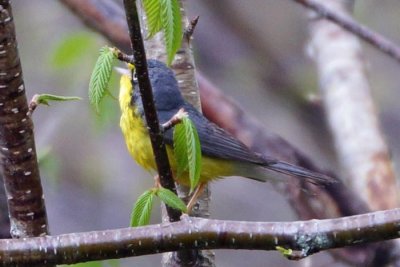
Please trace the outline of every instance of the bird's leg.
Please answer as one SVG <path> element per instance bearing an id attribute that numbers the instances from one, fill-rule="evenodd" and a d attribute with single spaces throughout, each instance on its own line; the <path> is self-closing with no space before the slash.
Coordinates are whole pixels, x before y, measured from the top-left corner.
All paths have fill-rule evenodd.
<path id="1" fill-rule="evenodd" d="M 161 188 L 162 187 L 160 182 L 160 178 L 158 174 L 154 176 L 155 186 L 157 188 Z"/>
<path id="2" fill-rule="evenodd" d="M 190 214 L 191 211 L 198 198 L 203 192 L 205 188 L 206 183 L 200 183 L 197 187 L 192 196 L 190 200 L 187 205 L 188 214 Z"/>

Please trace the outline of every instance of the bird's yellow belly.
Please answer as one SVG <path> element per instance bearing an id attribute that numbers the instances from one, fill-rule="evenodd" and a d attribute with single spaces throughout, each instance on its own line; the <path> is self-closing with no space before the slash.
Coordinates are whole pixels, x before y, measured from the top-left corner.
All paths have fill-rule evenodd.
<path id="1" fill-rule="evenodd" d="M 156 166 L 148 132 L 140 118 L 134 114 L 133 110 L 129 109 L 124 111 L 121 117 L 120 124 L 126 143 L 129 152 L 136 162 L 146 170 L 156 170 Z M 208 182 L 214 179 L 223 177 L 224 176 L 230 176 L 234 175 L 232 163 L 226 160 L 211 158 L 203 156 L 202 162 L 200 182 Z M 169 160 L 174 177 L 177 182 L 184 185 L 190 185 L 188 173 L 184 173 L 181 177 L 176 177 L 176 163 L 172 147 L 167 144 L 167 151 Z"/>
<path id="2" fill-rule="evenodd" d="M 120 120 L 120 126 L 122 130 L 128 150 L 131 155 L 138 164 L 147 170 L 152 170 L 156 169 L 156 165 L 154 159 L 151 147 L 151 144 L 147 130 L 144 126 L 142 121 L 134 114 L 133 110 L 129 109 L 124 112 L 123 113 Z"/>

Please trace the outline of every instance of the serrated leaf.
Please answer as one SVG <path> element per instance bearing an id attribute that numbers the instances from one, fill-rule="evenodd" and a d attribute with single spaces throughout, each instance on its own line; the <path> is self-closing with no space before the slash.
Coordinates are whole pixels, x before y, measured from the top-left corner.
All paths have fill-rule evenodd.
<path id="1" fill-rule="evenodd" d="M 183 36 L 182 29 L 180 8 L 178 0 L 160 0 L 161 6 L 161 13 L 162 29 L 164 33 L 165 42 L 167 53 L 167 61 L 168 65 L 171 63 L 175 55 L 179 48 L 180 48 Z"/>
<path id="2" fill-rule="evenodd" d="M 92 105 L 94 105 L 97 111 L 99 110 L 99 103 L 101 102 L 105 95 L 110 94 L 108 91 L 108 86 L 110 79 L 112 71 L 115 56 L 114 55 L 114 50 L 106 46 L 100 49 L 100 54 L 97 60 L 94 68 L 92 73 L 89 85 L 89 100 Z"/>
<path id="3" fill-rule="evenodd" d="M 61 96 L 49 94 L 38 94 L 40 95 L 35 95 L 35 99 L 38 104 L 40 104 L 49 105 L 49 101 L 66 101 L 81 100 L 81 98 L 80 97 L 70 96 Z"/>
<path id="4" fill-rule="evenodd" d="M 181 122 L 175 126 L 174 131 L 174 153 L 176 158 L 177 166 L 177 176 L 180 177 L 183 173 L 187 171 L 189 172 L 190 186 L 190 190 L 193 191 L 198 184 L 200 179 L 201 165 L 201 147 L 197 131 L 194 124 L 188 117 L 184 117 Z"/>
<path id="5" fill-rule="evenodd" d="M 162 21 L 161 16 L 162 4 L 163 0 L 143 0 L 143 4 L 147 19 L 149 35 L 148 38 L 150 38 L 153 36 L 162 29 Z"/>
<path id="6" fill-rule="evenodd" d="M 90 51 L 95 44 L 95 39 L 93 35 L 88 32 L 78 32 L 69 35 L 60 42 L 55 48 L 51 58 L 51 62 L 54 67 L 60 68 L 69 66 L 76 63 L 80 62 L 81 58 L 86 55 L 88 51 Z"/>
<path id="7" fill-rule="evenodd" d="M 163 202 L 170 207 L 181 211 L 185 213 L 187 213 L 187 208 L 184 202 L 174 193 L 168 189 L 166 188 L 160 187 L 156 192 L 156 194 L 161 200 Z"/>
<path id="8" fill-rule="evenodd" d="M 145 192 L 137 199 L 137 200 L 132 211 L 131 216 L 130 226 L 132 227 L 143 226 L 148 224 L 150 220 L 151 212 L 153 204 L 154 197 L 155 191 L 153 190 L 149 190 Z"/>
<path id="9" fill-rule="evenodd" d="M 177 165 L 177 177 L 180 178 L 183 174 L 184 172 L 188 170 L 188 165 L 187 146 L 185 132 L 184 127 L 179 124 L 175 126 L 173 134 L 174 144 L 174 152 L 175 158 Z"/>

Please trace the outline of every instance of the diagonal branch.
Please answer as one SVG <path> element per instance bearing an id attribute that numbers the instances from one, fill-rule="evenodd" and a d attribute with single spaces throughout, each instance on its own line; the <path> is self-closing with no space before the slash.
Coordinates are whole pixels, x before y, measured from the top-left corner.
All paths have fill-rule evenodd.
<path id="1" fill-rule="evenodd" d="M 87 26 L 96 28 L 99 32 L 111 42 L 126 53 L 131 49 L 129 36 L 127 34 L 127 27 L 124 16 L 124 11 L 118 4 L 113 1 L 105 0 L 59 0 L 62 3 L 74 13 L 78 15 Z"/>
<path id="2" fill-rule="evenodd" d="M 378 33 L 373 31 L 367 27 L 361 24 L 356 21 L 351 17 L 341 13 L 336 12 L 328 8 L 321 4 L 316 0 L 292 0 L 316 12 L 320 16 L 326 19 L 331 21 L 364 40 L 366 42 L 378 49 L 392 58 L 400 62 L 400 47 L 385 37 Z"/>

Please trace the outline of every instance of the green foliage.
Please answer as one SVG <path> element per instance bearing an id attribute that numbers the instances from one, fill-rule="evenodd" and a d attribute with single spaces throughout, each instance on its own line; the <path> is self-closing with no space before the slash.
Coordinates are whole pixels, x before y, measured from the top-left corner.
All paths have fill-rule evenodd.
<path id="1" fill-rule="evenodd" d="M 143 0 L 144 7 L 146 14 L 149 26 L 149 37 L 151 37 L 158 32 L 162 30 L 164 34 L 165 43 L 168 57 L 167 63 L 170 64 L 181 45 L 183 36 L 181 19 L 180 6 L 178 0 Z"/>
<path id="2" fill-rule="evenodd" d="M 161 187 L 162 188 L 160 188 L 156 190 L 156 194 L 161 200 L 163 202 L 170 207 L 181 211 L 185 213 L 187 213 L 187 208 L 185 204 L 176 194 L 169 190 Z"/>
<path id="3" fill-rule="evenodd" d="M 170 64 L 181 45 L 183 35 L 182 30 L 180 8 L 179 4 L 177 0 L 164 0 L 165 6 L 162 11 L 162 23 L 168 58 L 168 64 Z"/>
<path id="4" fill-rule="evenodd" d="M 98 107 L 98 111 L 96 115 L 101 115 L 95 117 L 94 121 L 96 129 L 100 132 L 110 127 L 114 127 L 119 123 L 120 110 L 115 107 L 115 97 L 113 96 L 111 97 L 106 97 L 99 103 Z M 109 88 L 119 88 L 119 77 L 113 73 L 110 80 L 109 84 Z"/>
<path id="5" fill-rule="evenodd" d="M 288 257 L 292 256 L 293 252 L 293 250 L 289 248 L 290 249 L 283 248 L 285 247 L 277 246 L 275 247 L 277 251 L 281 253 L 283 256 L 287 258 Z"/>
<path id="6" fill-rule="evenodd" d="M 185 172 L 189 171 L 190 187 L 191 192 L 195 189 L 199 182 L 200 177 L 201 165 L 201 147 L 197 131 L 192 121 L 185 115 L 180 123 L 175 126 L 173 140 L 174 138 L 174 152 L 177 164 L 177 176 L 179 177 Z"/>
<path id="7" fill-rule="evenodd" d="M 150 190 L 148 190 L 141 195 L 137 200 L 132 211 L 131 215 L 131 219 L 130 226 L 133 227 L 141 226 L 149 224 L 154 197 L 156 191 L 153 189 Z"/>
<path id="8" fill-rule="evenodd" d="M 132 211 L 131 216 L 130 226 L 132 227 L 143 226 L 148 224 L 150 220 L 151 212 L 153 206 L 154 200 L 154 196 L 159 196 L 160 200 L 170 207 L 181 211 L 186 213 L 187 209 L 186 204 L 175 194 L 171 191 L 167 189 L 162 187 L 153 188 L 144 192 L 137 200 Z"/>
<path id="9" fill-rule="evenodd" d="M 106 94 L 110 94 L 108 90 L 108 86 L 111 76 L 115 58 L 114 51 L 115 50 L 111 48 L 106 46 L 100 49 L 100 54 L 93 70 L 89 84 L 89 102 L 94 106 L 98 112 L 100 102 L 102 101 Z"/>
<path id="10" fill-rule="evenodd" d="M 54 67 L 59 68 L 63 68 L 71 65 L 75 63 L 79 63 L 86 55 L 90 51 L 95 47 L 95 39 L 92 35 L 87 32 L 78 32 L 69 35 L 60 42 L 55 48 L 51 58 L 51 62 Z"/>
<path id="11" fill-rule="evenodd" d="M 162 7 L 160 0 L 144 0 L 143 3 L 144 9 L 147 17 L 149 36 L 149 38 L 153 37 L 156 33 L 162 30 L 162 21 L 161 17 Z"/>
<path id="12" fill-rule="evenodd" d="M 61 96 L 49 94 L 38 94 L 34 96 L 34 101 L 38 104 L 49 105 L 49 101 L 66 101 L 81 100 L 81 98 L 80 97 L 70 96 Z"/>

